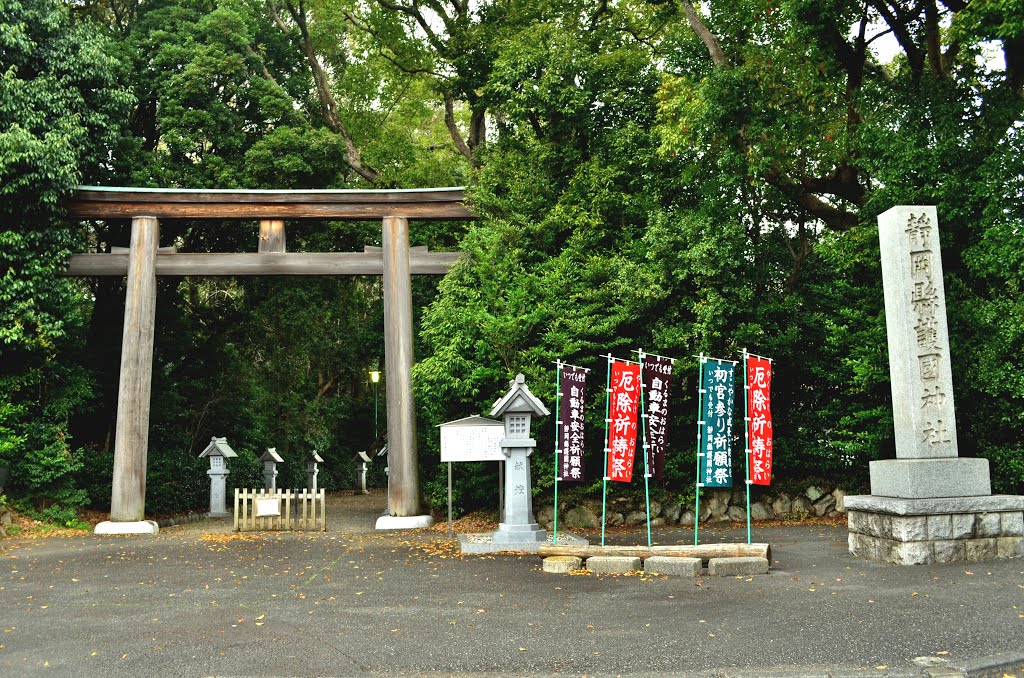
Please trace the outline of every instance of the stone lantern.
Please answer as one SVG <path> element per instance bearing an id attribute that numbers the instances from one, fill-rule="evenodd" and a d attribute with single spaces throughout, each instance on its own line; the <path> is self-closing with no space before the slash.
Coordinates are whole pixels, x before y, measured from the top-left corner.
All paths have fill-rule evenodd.
<path id="1" fill-rule="evenodd" d="M 358 451 L 356 455 L 356 460 L 358 480 L 358 486 L 354 493 L 364 495 L 369 494 L 367 487 L 367 480 L 368 464 L 372 462 L 373 458 L 365 451 Z"/>
<path id="2" fill-rule="evenodd" d="M 318 464 L 324 462 L 324 459 L 318 454 L 316 450 L 312 450 L 306 457 L 307 479 L 307 488 L 315 494 L 318 487 L 317 482 L 317 478 L 319 471 Z"/>
<path id="3" fill-rule="evenodd" d="M 277 463 L 284 462 L 280 455 L 276 452 L 276 448 L 271 447 L 266 450 L 260 459 L 264 464 L 264 473 L 265 489 L 269 492 L 276 492 L 276 478 L 278 474 L 276 467 Z"/>
<path id="4" fill-rule="evenodd" d="M 529 458 L 537 442 L 530 437 L 531 417 L 536 416 L 545 416 L 551 413 L 538 398 L 532 394 L 526 385 L 524 375 L 519 374 L 510 383 L 510 390 L 491 407 L 490 416 L 503 416 L 505 437 L 500 444 L 506 458 L 505 489 L 505 500 L 502 520 L 493 535 L 493 543 L 498 544 L 522 544 L 542 542 L 546 540 L 546 531 L 540 528 L 535 519 L 532 507 L 532 491 Z"/>
<path id="5" fill-rule="evenodd" d="M 212 437 L 210 443 L 198 457 L 203 458 L 209 458 L 210 464 L 207 474 L 210 478 L 210 510 L 207 516 L 216 518 L 227 517 L 231 515 L 226 509 L 226 477 L 229 473 L 226 464 L 226 459 L 233 458 L 237 456 L 224 437 Z"/>

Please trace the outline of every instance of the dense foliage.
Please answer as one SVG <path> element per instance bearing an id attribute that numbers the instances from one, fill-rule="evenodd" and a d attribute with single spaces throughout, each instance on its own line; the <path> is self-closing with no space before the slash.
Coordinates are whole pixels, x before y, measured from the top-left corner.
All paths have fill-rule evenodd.
<path id="1" fill-rule="evenodd" d="M 692 492 L 695 352 L 735 358 L 742 347 L 775 358 L 776 469 L 778 478 L 826 476 L 854 487 L 864 483 L 869 460 L 892 454 L 892 421 L 875 216 L 896 204 L 935 204 L 941 221 L 961 453 L 989 457 L 997 491 L 1024 491 L 1024 379 L 1018 347 L 1024 337 L 1024 6 L 992 0 L 749 0 L 695 4 L 687 0 L 562 1 L 146 0 L 63 4 L 54 0 L 0 0 L 5 22 L 0 37 L 0 215 L 0 298 L 0 463 L 11 466 L 14 494 L 40 508 L 108 502 L 123 283 L 109 280 L 71 282 L 58 275 L 67 252 L 127 244 L 127 223 L 72 224 L 60 215 L 61 202 L 76 183 L 223 188 L 412 187 L 468 184 L 478 221 L 468 225 L 413 223 L 413 243 L 466 251 L 466 260 L 441 281 L 416 280 L 421 468 L 429 500 L 442 500 L 435 424 L 485 410 L 520 370 L 542 400 L 553 403 L 555 358 L 595 368 L 595 384 L 603 378 L 602 352 L 624 355 L 638 347 L 679 358 L 670 432 L 673 444 L 661 492 Z M 211 435 L 225 435 L 240 454 L 229 479 L 241 486 L 258 482 L 256 454 L 273 445 L 289 460 L 283 484 L 300 484 L 302 454 L 313 447 L 327 457 L 326 486 L 352 483 L 352 454 L 373 444 L 374 393 L 366 373 L 382 363 L 382 310 L 378 282 L 371 279 L 161 279 L 147 504 L 151 513 L 203 505 L 205 479 L 196 456 Z M 254 226 L 181 220 L 162 223 L 162 242 L 186 251 L 253 251 Z M 380 242 L 378 223 L 288 225 L 290 251 L 349 251 Z M 492 473 L 460 474 L 458 505 L 494 507 Z M 537 428 L 536 487 L 550 486 L 551 420 Z M 595 399 L 590 408 L 590 478 L 599 477 L 602 407 Z"/>

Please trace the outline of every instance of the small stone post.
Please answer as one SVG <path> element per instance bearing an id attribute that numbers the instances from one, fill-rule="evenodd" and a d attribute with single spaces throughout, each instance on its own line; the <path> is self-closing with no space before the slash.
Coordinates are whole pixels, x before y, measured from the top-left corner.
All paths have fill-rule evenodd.
<path id="1" fill-rule="evenodd" d="M 510 391 L 493 405 L 490 416 L 504 416 L 505 438 L 501 442 L 502 452 L 507 456 L 505 479 L 505 502 L 502 517 L 498 530 L 493 533 L 493 543 L 498 544 L 518 544 L 542 542 L 546 540 L 546 531 L 540 528 L 535 519 L 532 508 L 532 490 L 529 458 L 537 442 L 530 437 L 531 416 L 545 416 L 551 414 L 543 403 L 532 394 L 526 385 L 524 375 L 519 374 L 510 383 Z"/>
<path id="2" fill-rule="evenodd" d="M 264 473 L 265 489 L 269 492 L 276 492 L 276 478 L 278 474 L 276 467 L 276 463 L 281 463 L 284 461 L 276 451 L 276 448 L 271 447 L 259 458 L 264 464 Z"/>
<path id="3" fill-rule="evenodd" d="M 210 510 L 207 517 L 217 518 L 228 517 L 232 514 L 226 510 L 226 477 L 229 473 L 226 464 L 226 458 L 233 458 L 237 456 L 224 437 L 212 437 L 210 443 L 198 457 L 210 459 L 210 467 L 207 471 L 210 481 Z"/>
<path id="4" fill-rule="evenodd" d="M 316 450 L 312 450 L 307 456 L 306 460 L 307 470 L 307 488 L 315 495 L 318 489 L 317 478 L 319 472 L 318 463 L 323 463 L 324 459 L 320 457 Z"/>

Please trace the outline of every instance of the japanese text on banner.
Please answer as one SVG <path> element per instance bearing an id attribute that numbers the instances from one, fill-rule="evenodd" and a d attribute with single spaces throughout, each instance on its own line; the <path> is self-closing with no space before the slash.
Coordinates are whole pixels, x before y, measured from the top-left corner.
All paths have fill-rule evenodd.
<path id="1" fill-rule="evenodd" d="M 636 448 L 637 418 L 640 395 L 640 365 L 616 361 L 612 363 L 610 379 L 609 406 L 608 468 L 610 481 L 631 482 Z"/>
<path id="2" fill-rule="evenodd" d="M 559 437 L 560 461 L 559 480 L 565 482 L 582 482 L 584 478 L 584 410 L 586 370 L 572 366 L 563 365 L 559 384 L 561 396 L 559 418 L 561 422 Z"/>
<path id="3" fill-rule="evenodd" d="M 706 487 L 732 487 L 732 460 L 731 456 L 733 411 L 735 394 L 734 387 L 735 382 L 733 364 L 710 359 L 702 366 L 704 391 L 701 410 L 704 423 L 702 428 L 701 449 L 703 453 L 701 481 Z"/>
<path id="4" fill-rule="evenodd" d="M 772 419 L 770 405 L 770 394 L 772 374 L 772 364 L 768 359 L 748 355 L 746 364 L 748 391 L 748 431 L 751 459 L 751 479 L 753 484 L 770 485 L 772 472 L 773 442 Z"/>
<path id="5" fill-rule="evenodd" d="M 653 478 L 663 477 L 665 456 L 667 445 L 667 430 L 669 411 L 669 390 L 673 367 L 671 359 L 658 356 L 643 355 L 643 373 L 646 420 L 646 436 L 648 460 L 648 466 Z"/>

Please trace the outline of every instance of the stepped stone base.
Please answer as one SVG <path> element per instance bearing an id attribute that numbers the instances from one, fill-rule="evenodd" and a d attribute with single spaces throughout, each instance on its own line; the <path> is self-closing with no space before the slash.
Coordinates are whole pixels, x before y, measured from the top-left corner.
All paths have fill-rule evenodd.
<path id="1" fill-rule="evenodd" d="M 905 565 L 953 562 L 973 562 L 996 559 L 1024 557 L 1024 496 L 1000 495 L 968 497 L 913 499 L 861 495 L 845 497 L 845 506 L 848 510 L 849 550 L 855 556 L 878 562 Z"/>

